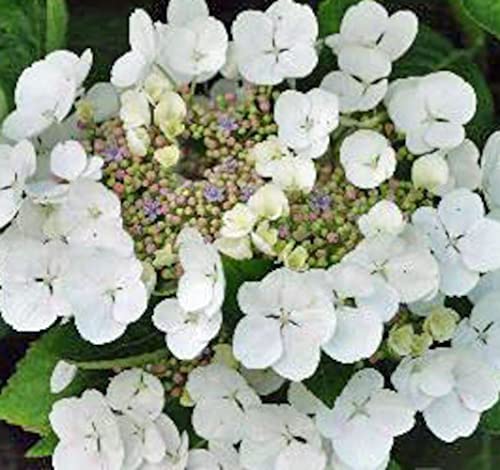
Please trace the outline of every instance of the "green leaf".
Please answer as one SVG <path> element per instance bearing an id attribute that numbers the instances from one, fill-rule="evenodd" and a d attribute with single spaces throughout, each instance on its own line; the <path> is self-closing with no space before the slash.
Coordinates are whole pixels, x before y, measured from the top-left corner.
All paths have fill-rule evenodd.
<path id="1" fill-rule="evenodd" d="M 495 406 L 482 415 L 482 426 L 484 430 L 490 434 L 495 435 L 500 435 L 500 401 Z"/>
<path id="2" fill-rule="evenodd" d="M 500 2 L 497 0 L 461 0 L 466 11 L 475 22 L 487 31 L 500 38 Z"/>
<path id="3" fill-rule="evenodd" d="M 361 0 L 324 0 L 319 4 L 318 13 L 320 36 L 322 38 L 329 35 L 337 33 L 340 31 L 340 25 L 343 17 L 347 9 L 351 6 L 359 2 Z"/>
<path id="4" fill-rule="evenodd" d="M 82 339 L 73 324 L 65 325 L 64 328 L 66 339 L 60 346 L 60 352 L 63 358 L 71 362 L 79 363 L 104 361 L 113 360 L 126 360 L 138 356 L 160 350 L 165 348 L 165 335 L 155 328 L 151 320 L 151 312 L 146 312 L 140 320 L 128 327 L 126 333 L 117 340 L 108 344 L 100 346 L 96 346 Z"/>
<path id="5" fill-rule="evenodd" d="M 57 327 L 44 334 L 40 339 L 32 343 L 25 357 L 18 362 L 16 371 L 0 394 L 0 419 L 29 431 L 46 436 L 51 432 L 48 416 L 55 401 L 65 397 L 81 393 L 89 384 L 93 386 L 101 380 L 104 376 L 88 372 L 79 372 L 69 387 L 60 394 L 51 394 L 50 389 L 50 377 L 55 366 L 61 358 L 61 349 L 68 339 L 64 328 Z"/>
<path id="6" fill-rule="evenodd" d="M 388 465 L 387 470 L 402 470 L 401 466 L 395 460 L 391 460 Z"/>
<path id="7" fill-rule="evenodd" d="M 492 95 L 485 78 L 480 69 L 470 58 L 470 51 L 466 49 L 455 49 L 449 40 L 422 24 L 416 40 L 410 51 L 396 64 L 391 79 L 423 75 L 442 70 L 449 70 L 459 75 L 473 86 L 478 98 L 478 104 L 476 116 L 468 126 L 468 135 L 479 144 L 483 143 L 491 131 L 495 120 L 494 103 Z"/>
<path id="8" fill-rule="evenodd" d="M 328 407 L 332 407 L 336 399 L 340 394 L 352 375 L 354 371 L 352 366 L 344 365 L 332 360 L 328 356 L 323 356 L 319 367 L 314 376 L 304 382 L 304 385 L 317 397 L 325 403 Z"/>
<path id="9" fill-rule="evenodd" d="M 9 103 L 7 95 L 0 83 L 0 123 L 5 117 L 9 111 Z"/>
<path id="10" fill-rule="evenodd" d="M 68 24 L 68 12 L 66 2 L 66 0 L 46 0 L 46 20 L 47 22 L 45 48 L 46 52 L 48 52 L 63 48 L 66 43 L 66 39 Z"/>
<path id="11" fill-rule="evenodd" d="M 48 51 L 47 46 L 56 47 L 64 47 L 64 34 L 61 29 L 65 22 L 62 8 L 63 0 L 0 0 L 0 73 L 1 87 L 6 98 L 9 110 L 13 104 L 13 94 L 16 82 L 22 70 L 45 55 Z M 0 117 L 2 106 L 0 103 Z"/>
<path id="12" fill-rule="evenodd" d="M 226 281 L 226 288 L 225 301 L 223 306 L 224 316 L 224 324 L 232 331 L 241 314 L 237 300 L 237 294 L 240 287 L 244 282 L 251 281 L 260 281 L 272 268 L 274 262 L 270 260 L 256 259 L 240 261 L 227 257 L 223 257 L 223 263 Z"/>
<path id="13" fill-rule="evenodd" d="M 39 458 L 48 457 L 52 455 L 56 446 L 58 442 L 57 436 L 52 432 L 44 437 L 43 437 L 26 452 L 25 456 L 28 458 Z"/>

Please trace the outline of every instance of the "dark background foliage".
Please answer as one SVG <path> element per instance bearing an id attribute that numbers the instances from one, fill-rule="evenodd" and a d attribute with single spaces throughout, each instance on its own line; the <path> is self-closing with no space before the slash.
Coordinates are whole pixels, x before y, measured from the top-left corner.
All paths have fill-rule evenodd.
<path id="1" fill-rule="evenodd" d="M 95 53 L 95 65 L 91 81 L 108 80 L 111 63 L 128 48 L 128 15 L 134 8 L 141 7 L 146 8 L 154 18 L 164 20 L 167 0 L 69 0 L 68 48 L 79 52 L 90 46 Z M 448 37 L 455 45 L 467 49 L 463 60 L 472 58 L 479 64 L 493 93 L 497 108 L 500 104 L 500 46 L 496 40 L 484 36 L 457 7 L 459 0 L 393 0 L 398 6 L 402 4 L 414 10 L 424 22 Z M 430 435 L 422 426 L 418 426 L 413 432 L 398 441 L 396 450 L 400 464 L 404 469 L 425 468 L 493 470 L 500 467 L 500 442 L 482 434 L 446 447 Z M 24 453 L 37 439 L 17 428 L 0 424 L 0 470 L 51 469 L 49 461 L 23 459 Z M 0 340 L 0 386 L 13 371 L 15 362 L 23 355 L 28 343 L 35 337 L 26 335 L 7 336 Z M 208 0 L 212 13 L 229 25 L 239 12 L 249 8 L 262 9 L 271 4 L 273 0 Z M 0 82 L 9 94 L 13 86 L 12 79 L 20 72 L 14 67 L 10 67 L 7 74 L 0 76 Z M 307 3 L 316 8 L 320 0 L 308 0 Z M 5 1 L 16 3 L 25 0 L 0 0 L 0 8 Z M 33 45 L 32 54 L 35 58 L 38 52 Z M 35 5 L 39 0 L 28 0 Z M 0 325 L 0 338 L 4 336 Z M 0 43 L 0 55 L 4 44 Z M 5 58 L 0 57 L 0 66 Z M 0 35 L 2 27 L 0 17 Z M 384 2 L 391 4 L 392 0 Z"/>

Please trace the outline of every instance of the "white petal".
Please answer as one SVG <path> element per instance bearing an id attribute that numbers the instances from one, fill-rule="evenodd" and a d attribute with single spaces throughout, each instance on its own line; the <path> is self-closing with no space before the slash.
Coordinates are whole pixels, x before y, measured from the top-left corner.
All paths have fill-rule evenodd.
<path id="1" fill-rule="evenodd" d="M 438 214 L 448 233 L 453 237 L 460 236 L 464 234 L 484 217 L 484 207 L 481 198 L 476 194 L 464 189 L 458 189 L 446 195 L 441 201 L 438 208 Z"/>
<path id="2" fill-rule="evenodd" d="M 168 5 L 167 12 L 167 17 L 168 23 L 177 26 L 185 26 L 198 17 L 209 17 L 209 10 L 205 0 L 171 0 Z"/>
<path id="3" fill-rule="evenodd" d="M 78 367 L 74 365 L 61 360 L 56 365 L 52 373 L 50 381 L 50 388 L 52 394 L 57 394 L 65 390 L 71 383 L 75 377 L 78 371 Z"/>
<path id="4" fill-rule="evenodd" d="M 68 141 L 67 142 L 58 144 L 53 150 L 51 154 L 51 170 L 54 175 L 68 181 L 72 181 L 78 178 L 84 171 L 87 163 L 87 156 L 84 148 L 78 141 Z"/>
<path id="5" fill-rule="evenodd" d="M 248 316 L 239 322 L 234 333 L 233 343 L 234 355 L 244 366 L 250 369 L 264 369 L 274 364 L 283 355 L 283 347 L 280 332 L 280 325 L 276 320 L 258 316 Z"/>
<path id="6" fill-rule="evenodd" d="M 484 272 L 495 270 L 500 268 L 500 222 L 486 218 L 474 225 L 472 229 L 467 232 L 466 236 L 458 241 L 458 247 L 462 255 L 463 260 L 467 267 L 475 271 Z"/>
<path id="7" fill-rule="evenodd" d="M 467 437 L 473 434 L 479 423 L 480 414 L 465 407 L 455 393 L 436 399 L 423 413 L 425 421 L 430 430 L 439 438 L 445 442 L 450 443 L 461 437 Z"/>
<path id="8" fill-rule="evenodd" d="M 378 315 L 367 310 L 343 308 L 337 312 L 337 324 L 335 332 L 332 338 L 323 346 L 323 350 L 334 359 L 340 362 L 349 364 L 371 357 L 377 350 L 382 340 L 383 329 L 383 325 L 382 321 Z"/>
<path id="9" fill-rule="evenodd" d="M 338 58 L 339 66 L 341 70 L 361 79 L 364 83 L 372 83 L 376 81 L 389 76 L 392 68 L 391 62 L 386 54 L 375 49 L 356 45 L 342 48 Z"/>
<path id="10" fill-rule="evenodd" d="M 410 48 L 416 37 L 418 32 L 418 18 L 412 11 L 398 11 L 389 18 L 386 31 L 383 35 L 378 47 L 386 53 L 387 53 L 391 60 L 394 61 L 400 58 Z"/>

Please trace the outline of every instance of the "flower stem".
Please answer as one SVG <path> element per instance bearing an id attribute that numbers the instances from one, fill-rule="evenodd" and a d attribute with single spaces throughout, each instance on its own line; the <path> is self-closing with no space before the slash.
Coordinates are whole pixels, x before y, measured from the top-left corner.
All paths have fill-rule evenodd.
<path id="1" fill-rule="evenodd" d="M 140 355 L 122 358 L 98 361 L 76 362 L 71 362 L 80 369 L 85 370 L 110 370 L 116 368 L 121 368 L 140 367 L 148 364 L 157 363 L 168 358 L 167 353 L 167 348 Z"/>

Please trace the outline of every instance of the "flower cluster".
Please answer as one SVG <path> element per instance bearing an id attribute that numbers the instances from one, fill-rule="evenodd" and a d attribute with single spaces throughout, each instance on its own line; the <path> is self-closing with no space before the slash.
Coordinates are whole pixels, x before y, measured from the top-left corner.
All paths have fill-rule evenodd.
<path id="1" fill-rule="evenodd" d="M 233 22 L 230 36 L 222 22 L 212 17 L 204 0 L 170 0 L 165 24 L 153 21 L 143 9 L 130 16 L 130 50 L 113 64 L 110 82 L 82 89 L 91 64 L 90 51 L 79 57 L 67 51 L 54 52 L 22 73 L 16 88 L 16 109 L 2 124 L 0 203 L 0 309 L 3 320 L 18 331 L 41 331 L 72 318 L 83 339 L 97 346 L 120 340 L 128 325 L 140 319 L 166 344 L 161 351 L 144 350 L 127 365 L 127 357 L 108 361 L 111 381 L 104 394 L 98 386 L 55 403 L 49 420 L 59 440 L 52 460 L 56 470 L 69 469 L 73 463 L 95 469 L 162 470 L 376 470 L 388 467 L 395 438 L 412 430 L 418 413 L 433 434 L 446 443 L 473 434 L 483 414 L 499 401 L 500 273 L 500 133 L 491 136 L 482 153 L 466 132 L 478 106 L 475 91 L 461 76 L 445 71 L 391 81 L 392 66 L 413 46 L 419 23 L 412 11 L 389 12 L 374 0 L 362 0 L 347 9 L 338 33 L 320 40 L 318 22 L 311 8 L 291 0 L 277 0 L 265 11 L 244 11 Z M 52 393 L 64 392 L 83 366 L 70 360 L 57 362 L 50 382 Z M 338 68 L 315 81 L 320 87 L 308 88 L 306 79 L 318 65 L 320 52 L 335 55 Z M 318 376 L 335 383 L 325 391 L 314 386 Z M 190 417 L 181 431 L 173 408 Z M 325 367 L 349 372 L 348 380 Z"/>

